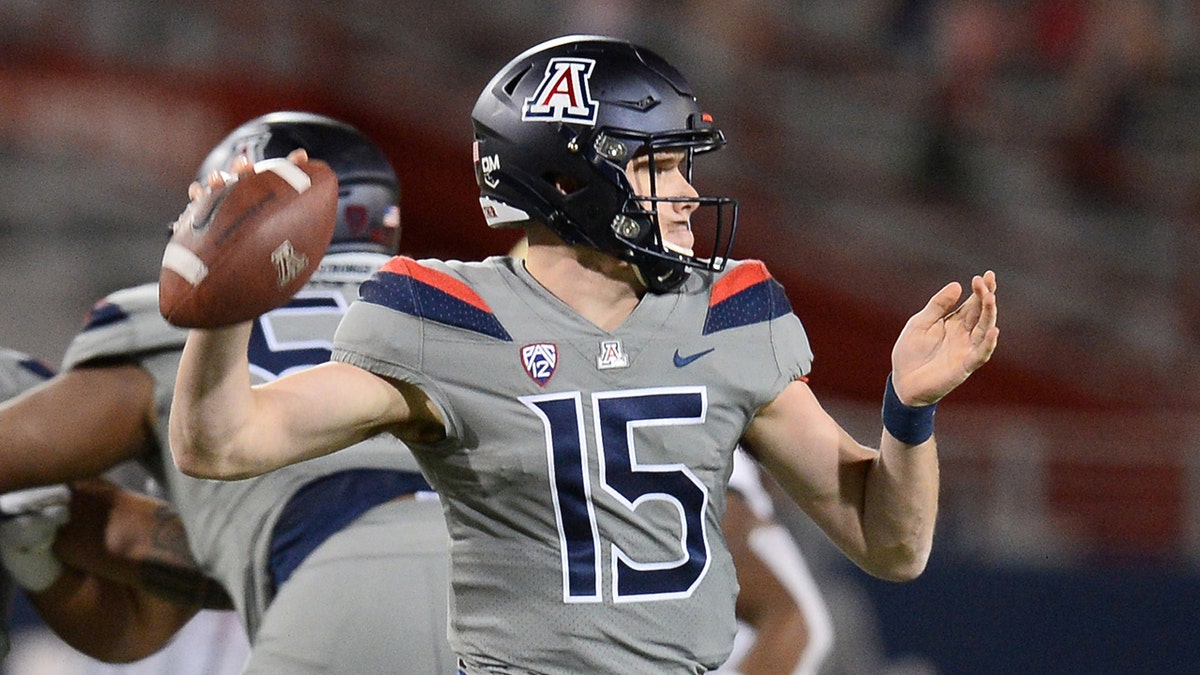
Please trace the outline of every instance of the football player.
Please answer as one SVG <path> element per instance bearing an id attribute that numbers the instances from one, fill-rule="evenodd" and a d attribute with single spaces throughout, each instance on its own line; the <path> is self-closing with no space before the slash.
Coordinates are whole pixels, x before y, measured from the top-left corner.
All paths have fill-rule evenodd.
<path id="1" fill-rule="evenodd" d="M 832 646 L 834 629 L 831 616 L 794 537 L 775 518 L 772 499 L 762 483 L 756 462 L 740 449 L 734 455 L 733 469 L 728 482 L 726 509 L 720 522 L 737 572 L 739 591 L 735 612 L 739 626 L 730 658 L 716 673 L 723 675 L 785 674 L 808 675 L 818 672 Z M 523 237 L 510 251 L 510 257 L 524 257 L 528 244 Z"/>
<path id="2" fill-rule="evenodd" d="M 53 375 L 51 368 L 28 355 L 12 350 L 0 348 L 0 402 L 7 400 L 39 384 Z M 0 609 L 3 613 L 0 622 L 0 660 L 7 654 L 11 646 L 7 620 L 12 597 L 12 579 L 5 570 L 0 572 Z"/>
<path id="3" fill-rule="evenodd" d="M 101 478 L 74 482 L 74 493 L 62 484 L 0 494 L 0 601 L 7 619 L 13 580 L 26 591 L 29 600 L 52 626 L 60 620 L 64 635 L 78 636 L 75 647 L 112 663 L 139 662 L 115 667 L 73 651 L 55 662 L 72 661 L 72 672 L 123 675 L 240 673 L 246 652 L 243 639 L 229 639 L 229 628 L 238 621 L 227 612 L 197 612 L 204 609 L 231 609 L 226 593 L 199 573 L 184 543 L 182 548 L 169 544 L 182 541 L 179 519 L 155 499 L 120 489 Z M 0 403 L 53 378 L 53 369 L 34 358 L 12 350 L 0 349 Z M 146 649 L 151 640 L 126 640 L 128 635 L 144 635 L 165 630 L 161 640 L 174 637 L 168 650 Z M 73 601 L 95 593 L 100 614 L 74 612 Z M 50 552 L 59 529 L 74 513 L 75 517 L 59 551 L 66 563 Z M 0 632 L 0 659 L 14 647 L 6 629 Z M 151 572 L 157 580 L 153 586 L 141 584 L 142 573 Z M 125 584 L 146 591 L 128 593 Z M 91 572 L 92 563 L 107 576 Z M 189 660 L 187 664 L 168 662 L 176 658 Z M 55 591 L 40 593 L 54 584 Z M 152 661 L 143 658 L 156 651 Z M 70 625 L 81 619 L 85 625 Z"/>
<path id="4" fill-rule="evenodd" d="M 223 479 L 244 477 L 318 457 L 382 432 L 408 442 L 444 506 L 451 539 L 451 642 L 464 673 L 533 672 L 696 673 L 714 669 L 728 659 L 735 631 L 736 570 L 719 529 L 734 449 L 741 442 L 850 559 L 872 575 L 898 581 L 920 575 L 931 551 L 938 490 L 933 406 L 991 357 L 998 340 L 995 274 L 976 275 L 965 301 L 956 281 L 941 289 L 907 322 L 892 350 L 892 373 L 885 378 L 880 448 L 862 446 L 823 410 L 805 379 L 813 354 L 782 287 L 759 261 L 729 259 L 737 212 L 734 199 L 699 195 L 692 182 L 693 162 L 726 142 L 677 70 L 651 50 L 600 36 L 569 36 L 534 46 L 503 67 L 484 89 L 473 110 L 476 168 L 485 218 L 491 226 L 521 226 L 529 239 L 525 258 L 493 257 L 481 262 L 392 259 L 364 284 L 337 331 L 332 362 L 253 388 L 235 374 L 245 371 L 252 326 L 190 331 L 176 384 L 170 428 L 174 460 L 189 475 Z M 712 212 L 713 237 L 696 229 Z"/>
<path id="5" fill-rule="evenodd" d="M 234 482 L 199 480 L 177 472 L 167 445 L 167 418 L 185 331 L 169 326 L 159 313 L 156 283 L 117 291 L 96 305 L 64 358 L 63 372 L 37 390 L 0 408 L 0 487 L 3 491 L 93 476 L 123 460 L 137 459 L 153 474 L 182 521 L 189 546 L 201 570 L 227 588 L 252 644 L 247 673 L 411 672 L 454 673 L 456 663 L 447 641 L 448 537 L 441 509 L 408 449 L 392 435 L 364 438 L 347 451 L 257 478 Z M 322 115 L 283 111 L 255 119 L 237 128 L 212 151 L 197 174 L 202 179 L 229 170 L 234 164 L 284 156 L 298 149 L 328 163 L 339 178 L 338 218 L 329 250 L 312 279 L 289 303 L 248 323 L 241 378 L 260 383 L 328 360 L 334 329 L 363 281 L 396 252 L 399 238 L 399 184 L 385 153 L 353 127 Z M 135 633 L 129 640 L 152 639 Z"/>

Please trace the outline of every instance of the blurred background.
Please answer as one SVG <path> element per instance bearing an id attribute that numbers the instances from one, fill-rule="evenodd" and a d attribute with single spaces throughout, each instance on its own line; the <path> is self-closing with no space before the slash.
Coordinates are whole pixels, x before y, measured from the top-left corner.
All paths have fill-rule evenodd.
<path id="1" fill-rule="evenodd" d="M 56 364 L 92 302 L 117 288 L 155 279 L 168 225 L 186 204 L 186 187 L 208 149 L 244 120 L 275 109 L 306 109 L 350 121 L 382 144 L 396 164 L 403 188 L 404 251 L 410 255 L 473 259 L 508 250 L 513 233 L 488 231 L 479 212 L 471 162 L 470 108 L 490 76 L 520 51 L 548 37 L 590 32 L 623 36 L 657 51 L 685 73 L 731 143 L 697 169 L 700 193 L 736 195 L 743 205 L 736 256 L 761 258 L 786 287 L 817 353 L 811 384 L 827 406 L 861 441 L 874 444 L 890 346 L 905 321 L 944 283 L 994 269 L 1000 282 L 1002 337 L 995 358 L 938 410 L 943 489 L 938 538 L 928 573 L 908 585 L 876 582 L 846 564 L 798 513 L 785 513 L 813 562 L 839 626 L 832 672 L 996 673 L 1200 672 L 1200 450 L 1200 372 L 1193 360 L 1200 345 L 1200 6 L 1187 0 L 588 0 L 292 1 L 4 0 L 0 12 L 0 342 Z"/>

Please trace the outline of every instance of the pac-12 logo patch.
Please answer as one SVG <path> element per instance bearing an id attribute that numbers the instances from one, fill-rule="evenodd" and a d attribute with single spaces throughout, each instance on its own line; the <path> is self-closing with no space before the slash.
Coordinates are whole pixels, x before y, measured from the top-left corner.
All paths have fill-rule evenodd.
<path id="1" fill-rule="evenodd" d="M 544 387 L 554 373 L 557 363 L 557 348 L 555 344 L 549 343 L 534 343 L 521 347 L 521 359 L 526 372 L 535 382 Z"/>
<path id="2" fill-rule="evenodd" d="M 522 121 L 567 122 L 595 126 L 599 104 L 590 96 L 589 79 L 596 62 L 592 59 L 576 58 L 552 58 L 549 62 L 542 80 L 533 96 L 526 98 L 522 111 Z"/>

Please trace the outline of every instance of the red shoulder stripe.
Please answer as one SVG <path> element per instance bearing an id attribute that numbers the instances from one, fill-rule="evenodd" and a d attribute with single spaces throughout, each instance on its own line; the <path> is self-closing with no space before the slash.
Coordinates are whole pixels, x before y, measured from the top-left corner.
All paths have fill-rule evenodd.
<path id="1" fill-rule="evenodd" d="M 745 260 L 714 284 L 710 297 L 710 308 L 754 285 L 772 278 L 763 262 L 756 260 Z"/>
<path id="2" fill-rule="evenodd" d="M 443 292 L 484 312 L 491 313 L 491 309 L 481 297 L 466 284 L 449 275 L 421 265 L 410 257 L 396 256 L 387 262 L 380 271 L 409 277 Z"/>

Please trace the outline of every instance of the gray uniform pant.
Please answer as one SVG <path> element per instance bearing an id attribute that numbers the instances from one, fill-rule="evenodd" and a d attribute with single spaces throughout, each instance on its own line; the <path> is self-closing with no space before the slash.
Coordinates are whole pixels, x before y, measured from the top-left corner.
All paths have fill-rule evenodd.
<path id="1" fill-rule="evenodd" d="M 448 537 L 440 505 L 436 499 L 409 497 L 377 505 L 316 548 L 293 573 L 269 606 L 255 640 L 246 673 L 255 675 L 356 674 L 456 674 L 455 659 L 447 640 L 448 572 Z"/>

